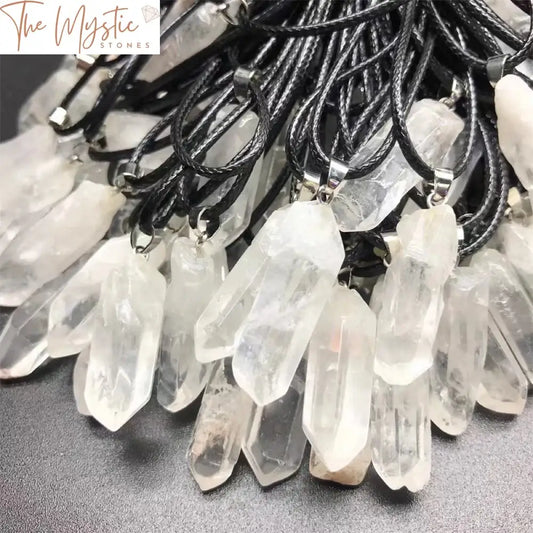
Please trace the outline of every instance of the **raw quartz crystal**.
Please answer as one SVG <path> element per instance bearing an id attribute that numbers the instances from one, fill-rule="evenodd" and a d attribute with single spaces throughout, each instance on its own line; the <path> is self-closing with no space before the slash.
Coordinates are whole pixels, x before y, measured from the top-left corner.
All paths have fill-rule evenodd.
<path id="1" fill-rule="evenodd" d="M 141 255 L 132 255 L 126 264 L 111 271 L 103 285 L 95 316 L 87 372 L 84 396 L 88 410 L 94 418 L 111 431 L 116 431 L 141 409 L 150 399 L 159 346 L 166 287 L 165 278 Z"/>
<path id="2" fill-rule="evenodd" d="M 369 445 L 366 445 L 350 463 L 343 468 L 337 471 L 330 471 L 313 448 L 311 451 L 309 462 L 309 470 L 311 475 L 316 478 L 346 486 L 358 486 L 363 482 L 371 462 L 371 450 Z"/>
<path id="3" fill-rule="evenodd" d="M 419 492 L 429 482 L 431 467 L 431 430 L 429 414 L 429 375 L 426 373 L 407 385 L 389 385 L 376 375 L 374 383 L 371 420 L 371 436 L 372 462 L 377 473 L 391 489 L 396 490 L 405 487 L 412 492 Z"/>
<path id="4" fill-rule="evenodd" d="M 0 160 L 2 168 L 0 172 L 3 178 L 0 182 L 0 233 L 4 238 L 4 233 L 10 233 L 9 243 L 22 228 L 27 226 L 27 219 L 49 208 L 64 197 L 72 190 L 75 175 L 80 165 L 67 160 L 57 153 L 57 139 L 53 130 L 48 126 L 38 125 L 24 133 L 0 145 Z"/>
<path id="5" fill-rule="evenodd" d="M 133 253 L 131 247 L 129 235 L 106 240 L 102 245 L 89 259 L 86 263 L 67 283 L 54 299 L 51 305 L 48 323 L 48 348 L 50 356 L 55 358 L 69 356 L 80 352 L 90 343 L 92 332 L 95 308 L 99 298 L 101 286 L 112 270 L 126 264 Z M 149 256 L 148 260 L 157 269 L 165 259 L 165 247 L 162 242 Z"/>
<path id="6" fill-rule="evenodd" d="M 73 390 L 76 407 L 79 413 L 85 416 L 90 416 L 90 413 L 86 403 L 84 394 L 89 360 L 89 349 L 87 346 L 79 355 L 76 360 L 73 372 Z"/>
<path id="7" fill-rule="evenodd" d="M 212 247 L 210 242 L 199 245 L 187 238 L 181 237 L 175 240 L 172 246 L 171 260 L 171 280 L 168 287 L 165 305 L 165 315 L 161 341 L 157 390 L 157 401 L 166 409 L 172 412 L 179 411 L 191 403 L 204 389 L 212 367 L 201 363 L 195 358 L 194 337 L 194 324 L 209 301 L 212 294 L 222 282 L 227 271 L 227 263 L 225 250 Z"/>
<path id="8" fill-rule="evenodd" d="M 250 399 L 235 382 L 231 369 L 231 364 L 229 360 L 224 360 L 216 363 L 203 396 L 200 410 L 197 417 L 191 442 L 187 454 L 188 465 L 195 479 L 202 491 L 212 490 L 225 482 L 231 475 L 240 454 L 242 442 L 251 412 L 252 403 Z"/>
<path id="9" fill-rule="evenodd" d="M 211 238 L 212 244 L 221 248 L 227 246 L 237 239 L 246 229 L 250 222 L 261 174 L 262 157 L 255 164 L 242 191 L 235 202 L 221 215 L 219 228 Z M 258 123 L 258 117 L 254 112 L 246 111 L 228 130 L 207 153 L 204 162 L 205 166 L 214 167 L 224 166 L 229 163 L 231 159 L 239 153 L 253 137 Z M 222 185 L 207 198 L 204 204 L 210 206 L 214 205 L 226 196 L 236 178 L 231 178 L 224 181 Z M 227 105 L 218 112 L 213 128 L 238 107 L 234 105 Z"/>
<path id="10" fill-rule="evenodd" d="M 250 420 L 243 443 L 243 452 L 259 483 L 263 486 L 267 486 L 280 482 L 297 472 L 300 467 L 305 450 L 307 440 L 302 428 L 302 414 L 304 398 L 304 386 L 305 364 L 302 362 L 286 394 L 281 398 L 265 406 L 260 406 L 253 404 Z"/>
<path id="11" fill-rule="evenodd" d="M 533 150 L 533 123 L 530 119 L 533 114 L 533 92 L 522 78 L 515 75 L 506 75 L 495 86 L 495 107 L 498 119 L 497 124 L 499 143 L 504 156 L 512 166 L 518 178 L 524 187 L 529 193 L 530 201 L 533 197 L 533 165 L 530 155 Z"/>
<path id="12" fill-rule="evenodd" d="M 487 409 L 500 413 L 512 415 L 518 415 L 522 413 L 526 404 L 528 392 L 528 383 L 511 350 L 493 320 L 489 318 L 488 343 L 487 352 L 484 369 L 478 392 L 477 402 Z"/>
<path id="13" fill-rule="evenodd" d="M 332 213 L 328 206 L 313 202 L 297 202 L 275 212 L 261 230 L 252 244 L 231 271 L 200 317 L 195 327 L 196 354 L 199 361 L 206 362 L 234 354 L 233 369 L 236 381 L 258 405 L 265 405 L 281 397 L 286 393 L 324 306 L 336 282 L 337 275 L 344 258 L 344 248 Z"/>
<path id="14" fill-rule="evenodd" d="M 125 198 L 113 188 L 88 182 L 84 182 L 72 193 L 56 205 L 41 219 L 32 225 L 23 229 L 4 251 L 0 258 L 0 306 L 18 306 L 40 287 L 56 277 L 84 254 L 104 236 L 117 210 L 123 205 Z"/>
<path id="15" fill-rule="evenodd" d="M 29 375 L 49 359 L 47 344 L 48 318 L 50 306 L 55 296 L 84 263 L 88 256 L 84 256 L 68 269 L 57 277 L 43 286 L 14 311 L 10 316 L 0 336 L 0 379 L 9 379 L 23 377 Z"/>
<path id="16" fill-rule="evenodd" d="M 451 435 L 458 435 L 464 432 L 472 417 L 482 376 L 487 346 L 488 312 L 488 283 L 486 278 L 479 275 L 479 271 L 470 267 L 457 267 L 444 287 L 444 307 L 434 348 L 435 359 L 431 371 L 431 389 L 430 406 L 431 420 L 444 432 Z"/>
<path id="17" fill-rule="evenodd" d="M 484 0 L 487 5 L 493 10 L 495 14 L 503 20 L 513 29 L 522 36 L 526 37 L 529 33 L 531 22 L 529 15 L 523 11 L 511 0 Z"/>
<path id="18" fill-rule="evenodd" d="M 407 193 L 420 182 L 421 178 L 410 166 L 405 159 L 397 143 L 382 164 L 375 170 L 362 178 L 343 181 L 336 190 L 331 204 L 341 231 L 349 232 L 370 230 L 376 227 L 392 212 Z M 407 119 L 407 127 L 413 145 L 422 159 L 431 167 L 439 167 L 463 128 L 465 122 L 443 103 L 429 99 L 424 99 L 414 104 Z M 355 168 L 364 163 L 378 151 L 389 134 L 392 124 L 390 120 L 361 150 L 350 162 L 350 166 Z"/>
<path id="19" fill-rule="evenodd" d="M 206 48 L 225 32 L 228 24 L 220 12 L 220 4 L 213 2 L 204 2 L 194 9 L 192 13 L 185 18 L 176 29 L 167 36 L 163 38 L 161 43 L 160 54 L 152 56 L 140 72 L 139 77 L 147 81 L 152 81 L 196 54 Z M 172 22 L 193 5 L 193 0 L 177 0 L 171 9 L 169 16 L 162 23 L 162 28 L 168 28 Z M 227 5 L 227 15 L 232 16 L 237 14 L 240 4 L 240 0 L 228 0 Z"/>
<path id="20" fill-rule="evenodd" d="M 357 292 L 338 285 L 332 293 L 328 303 L 324 309 L 309 344 L 303 420 L 303 427 L 306 435 L 329 471 L 337 471 L 347 466 L 364 448 L 368 439 L 373 372 L 376 324 L 375 315 Z"/>
<path id="21" fill-rule="evenodd" d="M 443 205 L 404 216 L 396 228 L 402 249 L 393 257 L 383 282 L 381 308 L 377 317 L 377 330 L 375 372 L 388 383 L 395 385 L 407 385 L 426 372 L 431 367 L 433 360 L 432 350 L 442 310 L 442 290 L 456 262 L 458 246 L 455 214 L 450 206 Z"/>
<path id="22" fill-rule="evenodd" d="M 512 266 L 505 256 L 493 249 L 485 249 L 478 253 L 472 258 L 471 263 L 482 275 L 487 277 L 489 281 L 489 312 L 524 372 L 530 384 L 533 383 L 533 305 Z"/>

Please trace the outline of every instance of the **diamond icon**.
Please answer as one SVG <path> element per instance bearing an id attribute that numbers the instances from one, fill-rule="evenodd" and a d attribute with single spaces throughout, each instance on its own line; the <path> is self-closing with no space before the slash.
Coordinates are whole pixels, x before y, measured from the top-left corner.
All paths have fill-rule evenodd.
<path id="1" fill-rule="evenodd" d="M 158 9 L 154 7 L 149 5 L 146 5 L 141 8 L 145 22 L 148 23 L 160 17 L 160 14 Z"/>

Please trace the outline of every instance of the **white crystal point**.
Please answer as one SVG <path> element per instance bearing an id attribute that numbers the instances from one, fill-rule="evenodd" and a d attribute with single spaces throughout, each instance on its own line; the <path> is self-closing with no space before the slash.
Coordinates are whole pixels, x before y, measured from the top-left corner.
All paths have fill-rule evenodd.
<path id="1" fill-rule="evenodd" d="M 259 405 L 266 405 L 283 396 L 287 391 L 306 348 L 315 326 L 334 286 L 344 258 L 344 249 L 331 208 L 316 202 L 297 202 L 284 209 L 285 216 L 282 227 L 276 228 L 266 224 L 259 234 L 267 233 L 264 241 L 271 240 L 268 249 L 262 247 L 261 241 L 252 245 L 242 257 L 253 255 L 264 258 L 256 273 L 254 300 L 250 310 L 235 336 L 235 354 L 233 360 L 233 369 L 236 381 L 252 398 Z M 232 276 L 234 269 L 223 284 L 227 287 L 243 281 Z"/>
<path id="2" fill-rule="evenodd" d="M 246 229 L 249 225 L 255 202 L 262 166 L 262 156 L 255 164 L 241 194 L 228 210 L 223 213 L 220 218 L 220 226 L 211 238 L 214 245 L 221 247 L 226 247 L 238 238 Z M 204 162 L 206 166 L 212 167 L 223 166 L 229 163 L 246 145 L 253 138 L 258 122 L 258 117 L 254 112 L 248 111 L 243 114 L 239 120 L 228 129 L 207 153 Z M 235 178 L 229 178 L 205 200 L 204 205 L 209 206 L 215 205 L 228 193 L 235 181 Z M 215 122 L 210 129 L 214 129 L 221 121 L 238 107 L 234 105 L 227 105 L 218 112 Z"/>
<path id="3" fill-rule="evenodd" d="M 140 410 L 150 399 L 158 352 L 162 323 L 166 284 L 164 277 L 141 256 L 133 255 L 126 264 L 112 271 L 102 286 L 101 294 L 95 314 L 84 395 L 87 407 L 92 416 L 109 430 L 116 431 Z"/>
<path id="4" fill-rule="evenodd" d="M 212 490 L 225 482 L 231 475 L 240 454 L 242 441 L 250 416 L 252 401 L 236 384 L 232 375 L 230 361 L 217 362 L 205 390 L 189 448 L 187 454 L 187 461 L 192 474 L 202 491 Z"/>
<path id="5" fill-rule="evenodd" d="M 396 490 L 405 487 L 412 492 L 420 491 L 429 481 L 431 468 L 431 431 L 429 413 L 429 375 L 426 373 L 410 384 L 403 386 L 386 384 L 380 377 L 375 378 L 372 404 L 371 429 L 372 462 L 377 473 L 391 489 Z"/>
<path id="6" fill-rule="evenodd" d="M 85 348 L 77 357 L 73 372 L 73 391 L 76 405 L 78 412 L 84 416 L 90 416 L 90 412 L 85 401 L 85 396 L 84 396 L 86 381 L 89 358 L 89 348 Z"/>
<path id="7" fill-rule="evenodd" d="M 305 450 L 307 440 L 302 428 L 302 414 L 303 406 L 305 365 L 302 364 L 285 395 L 281 398 L 265 406 L 252 405 L 252 413 L 243 444 L 243 451 L 259 483 L 263 486 L 269 486 L 285 479 L 297 472 L 300 467 Z"/>
<path id="8" fill-rule="evenodd" d="M 223 34 L 227 27 L 227 22 L 220 14 L 220 5 L 214 2 L 204 2 L 191 13 L 166 39 L 161 42 L 160 55 L 152 55 L 140 72 L 139 77 L 147 81 L 152 81 L 196 54 L 207 47 Z M 172 13 L 166 20 L 169 24 L 192 5 L 191 0 L 179 0 L 172 8 Z M 229 15 L 236 15 L 239 5 L 239 0 L 231 0 L 227 2 Z"/>
<path id="9" fill-rule="evenodd" d="M 533 167 L 530 156 L 533 150 L 533 123 L 530 119 L 533 112 L 533 92 L 522 78 L 515 75 L 506 75 L 495 86 L 495 107 L 498 119 L 497 124 L 499 143 L 504 156 L 513 167 L 522 185 L 531 193 L 533 188 Z"/>
<path id="10" fill-rule="evenodd" d="M 312 476 L 316 478 L 346 486 L 358 486 L 363 482 L 371 462 L 371 450 L 369 445 L 366 445 L 350 463 L 343 468 L 337 471 L 330 471 L 313 448 L 311 451 L 309 462 L 309 470 Z"/>
<path id="11" fill-rule="evenodd" d="M 474 255 L 471 261 L 471 265 L 478 269 L 489 281 L 489 312 L 509 346 L 526 376 L 530 384 L 533 383 L 533 305 L 514 270 L 505 256 L 493 249 L 486 249 Z"/>
<path id="12" fill-rule="evenodd" d="M 90 342 L 93 328 L 94 310 L 99 298 L 101 286 L 112 270 L 126 264 L 133 253 L 130 242 L 130 237 L 126 235 L 121 237 L 113 238 L 103 242 L 102 246 L 92 255 L 84 266 L 68 282 L 55 298 L 50 307 L 48 341 L 48 349 L 50 356 L 55 358 L 68 356 L 81 352 Z M 148 260 L 157 270 L 165 259 L 165 246 L 162 242 L 149 256 Z"/>
<path id="13" fill-rule="evenodd" d="M 309 344 L 303 420 L 303 428 L 307 437 L 329 471 L 337 471 L 347 466 L 363 449 L 368 439 L 373 372 L 376 324 L 375 315 L 357 292 L 337 285 L 323 311 Z"/>
<path id="14" fill-rule="evenodd" d="M 47 125 L 37 125 L 15 137 L 4 142 L 0 143 L 0 161 L 2 164 L 1 174 L 3 178 L 9 177 L 9 171 L 15 170 L 18 165 L 32 163 L 37 166 L 42 159 L 46 158 L 55 153 L 57 146 L 57 137 L 53 129 Z M 27 149 L 31 146 L 31 150 Z"/>
<path id="15" fill-rule="evenodd" d="M 116 211 L 123 205 L 125 198 L 113 188 L 88 182 L 84 182 L 71 194 L 52 208 L 42 219 L 18 234 L 6 249 L 0 258 L 0 306 L 18 306 L 37 289 L 48 281 L 56 277 L 84 254 L 104 236 Z"/>
<path id="16" fill-rule="evenodd" d="M 492 319 L 489 319 L 488 344 L 484 369 L 477 397 L 478 403 L 487 409 L 500 413 L 514 415 L 518 415 L 522 413 L 526 404 L 528 392 L 528 382 L 512 353 L 508 345 Z"/>
<path id="17" fill-rule="evenodd" d="M 533 227 L 529 226 L 525 226 L 516 222 L 506 222 L 500 226 L 498 233 L 499 241 L 504 254 L 512 265 L 517 273 L 529 295 L 533 298 Z"/>
<path id="18" fill-rule="evenodd" d="M 527 36 L 529 32 L 531 23 L 530 17 L 510 0 L 484 0 L 487 5 L 503 20 L 518 33 L 523 36 Z"/>
<path id="19" fill-rule="evenodd" d="M 444 289 L 444 307 L 434 348 L 435 360 L 431 369 L 431 385 L 430 408 L 431 420 L 444 432 L 451 435 L 459 435 L 465 431 L 472 417 L 482 376 L 487 346 L 488 312 L 488 282 L 476 269 L 469 267 L 459 267 L 453 272 Z"/>
<path id="20" fill-rule="evenodd" d="M 421 178 L 410 166 L 405 159 L 397 143 L 383 163 L 374 171 L 362 178 L 343 181 L 336 190 L 331 204 L 341 231 L 351 232 L 356 231 L 368 231 L 379 225 L 396 207 L 404 196 L 416 185 L 420 182 Z M 422 159 L 431 167 L 439 167 L 464 126 L 464 121 L 444 104 L 430 99 L 424 99 L 414 104 L 407 119 L 407 127 L 413 144 Z M 358 167 L 378 151 L 390 131 L 392 122 L 390 120 L 362 149 L 360 153 L 350 161 L 350 166 Z"/>
<path id="21" fill-rule="evenodd" d="M 194 326 L 198 317 L 204 309 L 216 289 L 220 286 L 227 272 L 226 254 L 224 249 L 211 250 L 208 242 L 201 246 L 182 236 L 174 241 L 171 256 L 171 280 L 167 293 L 165 305 L 165 316 L 161 341 L 157 390 L 157 401 L 166 409 L 172 412 L 179 411 L 194 401 L 204 388 L 211 371 L 211 366 L 200 363 L 195 357 L 194 336 Z"/>
<path id="22" fill-rule="evenodd" d="M 46 361 L 49 357 L 47 346 L 48 316 L 51 302 L 64 285 L 85 261 L 86 255 L 75 264 L 59 276 L 46 284 L 37 291 L 13 312 L 0 335 L 0 379 L 20 378 L 29 375 Z"/>
<path id="23" fill-rule="evenodd" d="M 455 214 L 449 206 L 443 205 L 427 210 L 419 210 L 411 215 L 404 216 L 396 228 L 403 249 L 393 258 L 383 281 L 381 309 L 377 317 L 377 332 L 375 370 L 378 375 L 388 383 L 396 385 L 406 385 L 428 370 L 433 362 L 432 350 L 442 310 L 442 289 L 456 262 L 458 245 Z"/>

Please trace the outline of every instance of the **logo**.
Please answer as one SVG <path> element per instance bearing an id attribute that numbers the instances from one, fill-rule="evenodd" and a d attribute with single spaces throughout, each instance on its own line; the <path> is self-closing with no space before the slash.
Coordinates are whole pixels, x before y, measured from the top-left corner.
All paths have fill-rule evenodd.
<path id="1" fill-rule="evenodd" d="M 160 9 L 159 0 L 17 0 L 0 0 L 0 54 L 106 54 L 151 55 L 160 53 Z"/>

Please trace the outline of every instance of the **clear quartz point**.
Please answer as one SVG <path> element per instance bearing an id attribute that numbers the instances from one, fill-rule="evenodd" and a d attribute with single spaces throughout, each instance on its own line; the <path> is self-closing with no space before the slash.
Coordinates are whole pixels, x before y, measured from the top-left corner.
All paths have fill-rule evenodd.
<path id="1" fill-rule="evenodd" d="M 233 368 L 236 381 L 258 405 L 265 405 L 281 397 L 286 393 L 324 306 L 336 282 L 336 278 L 344 257 L 344 248 L 332 213 L 328 206 L 313 202 L 298 202 L 275 212 L 259 233 L 254 242 L 243 255 L 211 300 L 195 327 L 197 358 L 203 363 L 234 351 Z"/>
<path id="2" fill-rule="evenodd" d="M 488 282 L 486 278 L 479 275 L 479 271 L 470 267 L 457 267 L 444 288 L 444 307 L 434 348 L 435 359 L 431 371 L 431 385 L 430 408 L 431 420 L 444 432 L 451 435 L 458 435 L 464 432 L 472 417 L 482 376 L 487 346 L 488 312 Z"/>
<path id="3" fill-rule="evenodd" d="M 369 445 L 366 445 L 350 463 L 343 468 L 337 471 L 330 471 L 313 448 L 311 451 L 309 462 L 309 470 L 311 475 L 316 478 L 346 486 L 358 486 L 363 482 L 371 462 L 371 450 Z"/>
<path id="4" fill-rule="evenodd" d="M 211 364 L 201 364 L 195 357 L 194 338 L 194 326 L 197 319 L 209 301 L 212 294 L 222 282 L 227 272 L 226 254 L 224 249 L 213 249 L 209 241 L 200 246 L 188 238 L 180 237 L 174 241 L 171 254 L 171 281 L 168 288 L 165 305 L 165 316 L 161 341 L 157 387 L 157 400 L 166 409 L 172 412 L 179 411 L 194 401 L 204 388 L 211 371 Z"/>
<path id="5" fill-rule="evenodd" d="M 90 348 L 85 391 L 85 401 L 90 414 L 109 430 L 116 431 L 140 410 L 150 399 L 158 352 L 162 323 L 166 284 L 164 277 L 143 256 L 133 255 L 126 264 L 112 271 L 103 284 L 100 298 L 95 314 L 93 333 Z"/>
<path id="6" fill-rule="evenodd" d="M 500 147 L 507 161 L 511 164 L 524 188 L 529 192 L 530 200 L 533 201 L 533 165 L 530 156 L 533 150 L 533 122 L 530 117 L 533 116 L 533 92 L 526 83 L 517 75 L 505 75 L 495 86 L 495 107 L 498 119 L 497 126 Z"/>
<path id="7" fill-rule="evenodd" d="M 533 305 L 514 270 L 505 256 L 493 249 L 486 249 L 475 254 L 471 261 L 471 265 L 478 269 L 489 281 L 489 312 L 502 334 L 525 374 L 530 384 L 533 383 Z"/>
<path id="8" fill-rule="evenodd" d="M 49 357 L 47 346 L 48 316 L 51 303 L 56 295 L 84 263 L 88 256 L 84 256 L 56 278 L 46 284 L 37 291 L 13 312 L 9 318 L 0 336 L 0 379 L 20 378 L 29 375 L 46 361 Z"/>
<path id="9" fill-rule="evenodd" d="M 77 357 L 73 372 L 73 390 L 77 411 L 84 416 L 90 416 L 90 413 L 86 403 L 84 394 L 85 390 L 86 381 L 89 358 L 89 348 L 87 347 Z"/>
<path id="10" fill-rule="evenodd" d="M 220 13 L 220 5 L 214 2 L 203 2 L 166 38 L 162 40 L 160 54 L 151 56 L 149 60 L 139 73 L 140 78 L 147 81 L 152 81 L 196 54 L 210 45 L 224 33 L 227 27 L 227 23 Z M 178 0 L 173 6 L 168 18 L 162 22 L 164 28 L 166 23 L 169 25 L 188 9 L 194 3 L 190 0 Z M 240 4 L 239 0 L 230 0 L 226 2 L 228 15 L 232 16 L 236 15 Z"/>
<path id="11" fill-rule="evenodd" d="M 357 292 L 337 285 L 323 311 L 309 344 L 303 420 L 303 427 L 306 435 L 329 471 L 337 471 L 347 466 L 367 444 L 372 389 L 376 323 L 375 315 Z"/>
<path id="12" fill-rule="evenodd" d="M 381 308 L 377 318 L 377 330 L 375 371 L 385 382 L 396 385 L 406 385 L 428 370 L 433 362 L 432 350 L 442 310 L 442 289 L 456 262 L 458 245 L 455 214 L 450 206 L 444 205 L 425 210 L 419 210 L 412 214 L 402 217 L 397 229 L 402 248 L 392 259 L 383 281 Z"/>
<path id="13" fill-rule="evenodd" d="M 72 193 L 56 205 L 41 219 L 31 226 L 23 229 L 9 245 L 0 257 L 0 306 L 15 306 L 19 305 L 46 282 L 56 277 L 96 244 L 105 234 L 115 213 L 123 205 L 125 198 L 113 188 L 88 182 L 84 182 Z"/>
<path id="14" fill-rule="evenodd" d="M 192 474 L 202 491 L 211 490 L 221 485 L 229 479 L 240 454 L 244 434 L 250 416 L 252 403 L 250 399 L 236 384 L 232 374 L 230 360 L 224 360 L 216 363 L 203 396 L 199 413 L 197 417 L 191 442 L 187 454 L 188 464 Z"/>
<path id="15" fill-rule="evenodd" d="M 477 401 L 480 405 L 494 412 L 513 415 L 518 415 L 522 413 L 526 404 L 528 393 L 528 383 L 511 350 L 493 320 L 489 318 L 488 343 L 487 352 L 484 369 L 478 392 Z"/>
<path id="16" fill-rule="evenodd" d="M 412 492 L 419 492 L 429 481 L 431 466 L 431 430 L 429 414 L 429 376 L 426 372 L 408 385 L 389 385 L 376 375 L 374 383 L 371 422 L 371 436 L 372 462 L 377 473 L 391 489 L 396 490 L 405 487 Z"/>
<path id="17" fill-rule="evenodd" d="M 341 231 L 349 232 L 370 230 L 376 227 L 392 212 L 407 193 L 420 182 L 421 178 L 410 166 L 405 159 L 397 143 L 383 163 L 375 170 L 362 178 L 343 181 L 336 190 L 331 205 L 336 217 Z M 431 167 L 439 167 L 463 128 L 465 122 L 443 103 L 428 98 L 414 104 L 407 119 L 407 126 L 412 143 L 422 159 Z M 364 163 L 379 150 L 389 133 L 392 125 L 390 120 L 361 150 L 350 162 L 352 169 Z"/>
<path id="18" fill-rule="evenodd" d="M 288 478 L 299 470 L 305 450 L 307 440 L 302 428 L 302 418 L 304 391 L 305 364 L 302 362 L 288 390 L 284 396 L 265 406 L 252 405 L 252 412 L 243 445 L 243 451 L 259 483 L 263 486 L 269 486 Z"/>
<path id="19" fill-rule="evenodd" d="M 531 17 L 510 0 L 484 0 L 487 5 L 503 20 L 513 29 L 522 36 L 526 37 L 529 33 L 531 22 Z"/>
<path id="20" fill-rule="evenodd" d="M 65 286 L 54 299 L 50 307 L 48 339 L 48 348 L 50 356 L 55 358 L 68 356 L 81 352 L 90 342 L 93 328 L 94 310 L 99 299 L 101 286 L 112 270 L 126 264 L 133 253 L 131 247 L 129 235 L 105 240 L 100 248 L 93 254 L 82 268 L 67 282 Z M 148 260 L 155 268 L 159 268 L 165 259 L 165 246 L 162 242 L 149 256 Z"/>

